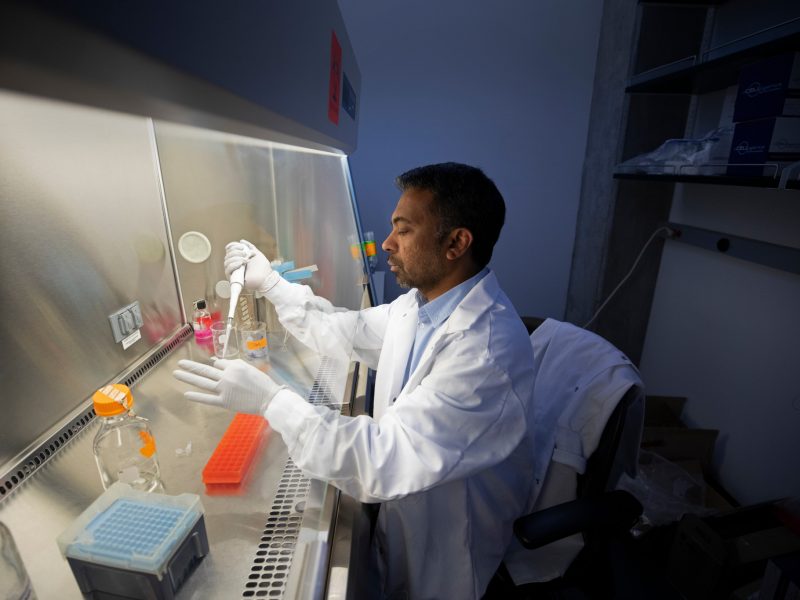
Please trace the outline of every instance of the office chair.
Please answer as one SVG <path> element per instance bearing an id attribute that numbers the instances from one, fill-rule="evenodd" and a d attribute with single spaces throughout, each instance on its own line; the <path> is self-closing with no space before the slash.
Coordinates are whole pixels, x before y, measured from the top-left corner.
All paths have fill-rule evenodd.
<path id="1" fill-rule="evenodd" d="M 617 567 L 607 559 L 618 551 L 618 536 L 625 536 L 642 512 L 642 505 L 625 491 L 610 491 L 623 471 L 635 476 L 643 422 L 644 388 L 636 368 L 617 348 L 599 336 L 570 324 L 548 319 L 535 328 L 531 334 L 536 375 L 534 391 L 534 434 L 537 450 L 534 460 L 535 491 L 532 512 L 516 521 L 514 531 L 519 544 L 513 545 L 487 591 L 486 598 L 513 598 L 546 597 L 550 594 L 562 595 L 559 590 L 588 588 L 590 593 L 571 597 L 612 597 L 613 583 L 607 581 Z"/>

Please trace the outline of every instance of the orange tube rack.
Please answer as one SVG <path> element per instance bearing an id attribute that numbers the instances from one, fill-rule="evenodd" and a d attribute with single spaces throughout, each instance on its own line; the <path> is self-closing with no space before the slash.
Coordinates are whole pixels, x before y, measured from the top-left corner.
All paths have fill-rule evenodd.
<path id="1" fill-rule="evenodd" d="M 237 413 L 232 421 L 202 471 L 202 480 L 207 485 L 216 485 L 220 484 L 233 485 L 240 484 L 245 477 L 262 441 L 262 433 L 269 427 L 263 416 Z"/>

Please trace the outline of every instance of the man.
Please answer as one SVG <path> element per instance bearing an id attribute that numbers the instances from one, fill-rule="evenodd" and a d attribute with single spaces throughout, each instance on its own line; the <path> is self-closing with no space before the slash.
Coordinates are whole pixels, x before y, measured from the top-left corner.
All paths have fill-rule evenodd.
<path id="1" fill-rule="evenodd" d="M 359 311 L 340 311 L 302 285 L 288 283 L 273 272 L 266 258 L 248 242 L 228 244 L 225 262 L 226 274 L 246 264 L 245 287 L 261 291 L 275 306 L 281 323 L 302 341 L 322 353 L 346 346 L 356 359 L 377 370 L 373 417 L 348 417 L 308 403 L 244 361 L 218 361 L 215 367 L 182 360 L 175 376 L 207 391 L 185 393 L 188 399 L 264 415 L 284 439 L 294 463 L 312 477 L 328 481 L 362 502 L 381 503 L 374 542 L 384 598 L 481 598 L 511 539 L 513 520 L 531 509 L 532 442 L 528 427 L 532 413 L 533 357 L 526 329 L 487 265 L 504 220 L 505 206 L 497 187 L 479 169 L 451 162 L 414 169 L 396 179 L 402 194 L 391 218 L 392 231 L 382 245 L 399 284 L 412 289 L 390 304 Z"/>

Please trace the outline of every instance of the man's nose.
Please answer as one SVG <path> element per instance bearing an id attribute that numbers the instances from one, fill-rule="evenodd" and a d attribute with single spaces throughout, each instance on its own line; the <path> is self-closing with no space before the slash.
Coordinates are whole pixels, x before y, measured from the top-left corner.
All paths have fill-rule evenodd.
<path id="1" fill-rule="evenodd" d="M 386 253 L 391 253 L 394 247 L 392 239 L 394 234 L 390 232 L 386 239 L 382 243 L 381 247 Z"/>

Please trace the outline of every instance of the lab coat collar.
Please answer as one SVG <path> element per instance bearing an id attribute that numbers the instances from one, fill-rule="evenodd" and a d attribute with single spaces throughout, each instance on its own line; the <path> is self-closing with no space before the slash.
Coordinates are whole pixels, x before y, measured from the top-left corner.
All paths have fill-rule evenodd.
<path id="1" fill-rule="evenodd" d="M 433 335 L 421 357 L 414 371 L 410 373 L 402 392 L 406 392 L 415 389 L 421 378 L 428 372 L 431 358 L 435 356 L 446 337 L 452 334 L 469 329 L 494 303 L 500 291 L 495 274 L 490 270 L 470 291 L 454 310 L 448 319 Z M 399 357 L 405 351 L 407 358 L 410 352 L 416 326 L 416 314 L 409 314 L 411 310 L 418 309 L 415 300 L 413 305 L 409 304 L 407 309 L 403 311 L 402 317 L 406 319 L 405 323 L 401 322 L 398 326 L 397 348 L 394 349 Z M 395 365 L 393 376 L 394 383 L 391 388 L 399 384 L 406 367 L 406 362 L 400 361 Z M 410 330 L 408 317 L 412 317 L 414 328 Z M 399 363 L 402 362 L 402 371 Z"/>
<path id="2" fill-rule="evenodd" d="M 443 333 L 452 333 L 469 329 L 476 321 L 495 301 L 500 291 L 497 279 L 493 271 L 489 270 L 487 274 L 478 282 L 455 309 L 443 327 Z"/>
<path id="3" fill-rule="evenodd" d="M 438 328 L 441 324 L 447 320 L 456 308 L 464 299 L 475 285 L 484 277 L 489 273 L 488 268 L 484 268 L 476 274 L 459 284 L 453 287 L 433 300 L 427 301 L 417 289 L 416 296 L 419 308 L 418 315 L 420 322 L 425 322 L 431 324 L 434 328 Z"/>

